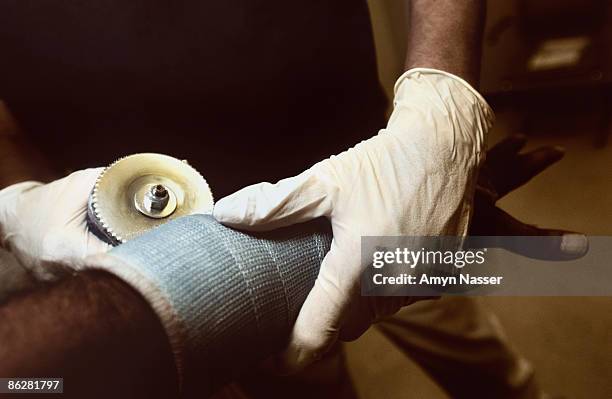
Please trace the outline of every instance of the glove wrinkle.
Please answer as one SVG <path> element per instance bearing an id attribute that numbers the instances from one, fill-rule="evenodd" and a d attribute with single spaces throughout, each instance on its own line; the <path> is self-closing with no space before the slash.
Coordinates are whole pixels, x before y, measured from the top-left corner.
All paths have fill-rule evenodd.
<path id="1" fill-rule="evenodd" d="M 321 214 L 330 217 L 333 233 L 332 249 L 322 263 L 317 282 L 302 307 L 283 359 L 289 371 L 297 371 L 319 356 L 337 337 L 344 323 L 363 328 L 382 316 L 396 312 L 403 303 L 411 303 L 410 299 L 400 301 L 390 298 L 362 298 L 357 295 L 361 272 L 365 266 L 360 258 L 360 240 L 362 236 L 405 235 L 419 236 L 432 235 L 465 235 L 468 228 L 477 173 L 485 150 L 485 136 L 493 121 L 493 113 L 480 95 L 464 81 L 445 72 L 421 68 L 406 72 L 397 82 L 395 88 L 394 110 L 387 126 L 370 139 L 357 144 L 352 148 L 317 164 L 301 175 L 281 181 L 275 185 L 263 184 L 247 187 L 218 202 L 214 216 L 223 223 L 248 230 L 261 231 L 303 222 Z M 365 309 L 365 321 L 347 322 L 353 301 L 375 301 L 359 308 Z M 313 190 L 304 177 L 306 173 L 318 182 L 317 187 L 320 191 Z"/>

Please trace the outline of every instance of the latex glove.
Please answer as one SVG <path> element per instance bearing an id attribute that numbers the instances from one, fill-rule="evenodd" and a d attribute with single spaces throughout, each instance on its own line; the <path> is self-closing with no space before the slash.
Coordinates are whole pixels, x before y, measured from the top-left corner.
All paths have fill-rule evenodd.
<path id="1" fill-rule="evenodd" d="M 464 81 L 454 76 L 435 70 L 417 69 L 406 72 L 396 83 L 394 109 L 387 127 L 372 138 L 347 151 L 318 163 L 298 176 L 282 180 L 275 184 L 263 183 L 247 187 L 219 201 L 214 208 L 215 218 L 226 225 L 249 230 L 269 230 L 323 216 L 331 220 L 333 235 L 332 247 L 322 263 L 319 275 L 296 320 L 287 349 L 277 361 L 281 371 L 292 372 L 303 368 L 328 350 L 341 333 L 346 338 L 353 338 L 361 334 L 376 318 L 395 313 L 401 306 L 413 302 L 412 298 L 377 298 L 360 296 L 360 274 L 364 266 L 361 259 L 360 242 L 362 236 L 405 235 L 465 235 L 468 227 L 477 172 L 485 150 L 485 135 L 493 120 L 492 112 L 482 97 Z M 364 308 L 372 310 L 373 317 L 363 321 Z"/>
<path id="2" fill-rule="evenodd" d="M 8 187 L 0 191 L 0 244 L 13 253 L 22 265 L 32 271 L 37 278 L 45 280 L 53 279 L 57 274 L 63 272 L 55 262 L 61 261 L 65 266 L 78 269 L 82 264 L 82 260 L 88 255 L 107 251 L 110 247 L 91 233 L 88 228 L 86 218 L 88 197 L 102 168 L 82 170 L 48 184 L 37 182 L 23 182 Z"/>

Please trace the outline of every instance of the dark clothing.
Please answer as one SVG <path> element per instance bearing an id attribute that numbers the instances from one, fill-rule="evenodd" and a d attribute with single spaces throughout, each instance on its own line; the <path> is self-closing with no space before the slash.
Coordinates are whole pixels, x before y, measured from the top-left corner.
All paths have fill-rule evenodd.
<path id="1" fill-rule="evenodd" d="M 207 178 L 217 198 L 252 182 L 274 180 L 294 174 L 320 159 L 343 150 L 382 129 L 386 102 L 377 78 L 372 35 L 366 0 L 312 0 L 299 2 L 251 0 L 84 0 L 1 0 L 0 5 L 0 97 L 6 101 L 24 130 L 60 168 L 76 169 L 107 164 L 115 158 L 135 152 L 160 152 L 187 159 Z"/>

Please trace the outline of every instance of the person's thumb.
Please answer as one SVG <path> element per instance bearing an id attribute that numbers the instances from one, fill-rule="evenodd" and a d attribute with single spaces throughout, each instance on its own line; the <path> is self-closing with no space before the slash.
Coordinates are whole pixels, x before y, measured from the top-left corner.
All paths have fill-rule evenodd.
<path id="1" fill-rule="evenodd" d="M 319 276 L 301 308 L 292 330 L 287 346 L 282 353 L 274 357 L 273 365 L 274 371 L 278 374 L 290 374 L 298 372 L 319 359 L 330 350 L 338 337 L 344 317 L 350 303 L 350 289 L 333 270 L 338 270 L 337 261 L 344 262 L 340 251 L 332 249 L 326 256 L 322 264 Z"/>
<path id="2" fill-rule="evenodd" d="M 311 170 L 307 171 L 297 176 L 281 180 L 275 184 L 267 183 L 260 183 L 246 187 L 218 201 L 215 205 L 212 215 L 220 222 L 229 226 L 255 231 L 270 230 L 306 221 L 321 216 L 329 216 L 331 209 L 331 200 L 325 187 Z"/>

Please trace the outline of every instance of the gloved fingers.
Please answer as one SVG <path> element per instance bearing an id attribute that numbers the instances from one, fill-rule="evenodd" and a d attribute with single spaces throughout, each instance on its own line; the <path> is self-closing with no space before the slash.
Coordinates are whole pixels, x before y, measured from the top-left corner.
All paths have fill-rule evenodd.
<path id="1" fill-rule="evenodd" d="M 336 275 L 332 270 L 344 269 L 348 270 L 349 265 L 342 265 L 337 262 L 346 262 L 345 257 L 341 255 L 340 251 L 334 249 L 332 243 L 332 249 L 326 256 L 322 264 L 319 276 L 301 308 L 292 330 L 287 346 L 283 352 L 274 358 L 274 369 L 277 374 L 285 375 L 296 373 L 321 358 L 336 342 L 345 313 L 349 306 L 350 288 L 337 281 L 337 275 L 333 277 L 326 277 L 326 269 L 330 271 L 331 276 Z"/>
<path id="2" fill-rule="evenodd" d="M 95 235 L 89 231 L 87 238 L 87 249 L 86 254 L 83 259 L 88 256 L 93 255 L 100 253 L 106 252 L 113 248 L 113 246 L 103 241 Z"/>
<path id="3" fill-rule="evenodd" d="M 90 168 L 77 171 L 72 173 L 67 177 L 75 187 L 80 189 L 85 190 L 89 193 L 93 188 L 97 179 L 103 171 L 104 171 L 105 167 L 99 167 L 95 168 Z"/>
<path id="4" fill-rule="evenodd" d="M 32 181 L 28 181 L 11 185 L 1 190 L 0 191 L 0 247 L 5 248 L 7 247 L 6 239 L 10 236 L 12 225 L 19 221 L 20 217 L 18 213 L 18 199 L 20 195 L 43 185 L 43 183 Z"/>
<path id="5" fill-rule="evenodd" d="M 0 221 L 2 245 L 11 249 L 22 264 L 33 272 L 35 276 L 44 279 L 56 278 L 56 269 L 49 265 L 59 261 L 77 268 L 79 263 L 86 255 L 108 251 L 110 247 L 89 232 L 87 224 L 87 201 L 102 168 L 97 168 L 78 171 L 48 184 L 30 183 L 23 183 L 17 186 L 19 194 L 0 204 Z"/>
<path id="6" fill-rule="evenodd" d="M 65 177 L 49 184 L 50 190 L 51 190 L 64 198 L 73 202 L 83 203 L 83 199 L 86 203 L 88 198 L 94 186 L 97 179 L 104 169 L 102 166 L 98 168 L 92 168 L 76 171 Z"/>
<path id="7" fill-rule="evenodd" d="M 66 206 L 73 208 L 75 204 L 81 206 L 86 203 L 98 177 L 104 168 L 91 168 L 74 172 L 67 176 L 47 184 L 41 186 L 41 190 L 35 192 L 31 190 L 25 191 L 22 197 L 22 202 L 38 202 L 49 210 L 49 207 L 62 207 L 63 210 Z"/>
<path id="8" fill-rule="evenodd" d="M 105 168 L 92 168 L 75 172 L 68 176 L 60 189 L 59 195 L 71 209 L 71 218 L 67 220 L 67 224 L 80 224 L 86 221 L 87 207 L 89 196 L 94 187 L 97 179 Z"/>
<path id="9" fill-rule="evenodd" d="M 91 192 L 98 177 L 104 168 L 92 168 L 76 171 L 65 177 L 43 186 L 39 192 L 29 192 L 24 195 L 22 199 L 24 206 L 30 208 L 35 207 L 39 207 L 39 211 L 47 215 L 48 225 L 52 225 L 56 222 L 58 226 L 80 226 L 85 230 L 86 224 L 87 203 Z M 57 211 L 47 212 L 52 209 Z"/>
<path id="10" fill-rule="evenodd" d="M 45 260 L 49 262 L 62 262 L 70 265 L 70 269 L 81 270 L 86 264 L 85 259 L 89 256 L 107 252 L 113 247 L 103 241 L 89 231 L 85 231 L 75 234 L 75 231 L 69 229 L 63 233 L 50 234 L 45 240 Z M 86 226 L 83 230 L 87 230 Z"/>
<path id="11" fill-rule="evenodd" d="M 82 170 L 72 173 L 64 179 L 61 186 L 57 188 L 59 197 L 66 203 L 70 205 L 67 215 L 66 225 L 69 229 L 65 230 L 71 237 L 84 237 L 85 242 L 78 246 L 74 245 L 74 249 L 81 248 L 82 252 L 78 254 L 73 263 L 83 259 L 87 256 L 108 251 L 113 247 L 101 240 L 89 231 L 87 224 L 87 205 L 89 197 L 97 179 L 104 169 L 101 167 Z M 73 235 L 74 231 L 78 234 Z"/>
<path id="12" fill-rule="evenodd" d="M 74 217 L 75 223 L 51 230 L 45 235 L 42 245 L 44 258 L 49 261 L 69 263 L 72 267 L 77 269 L 81 267 L 86 257 L 97 254 L 106 252 L 113 248 L 108 244 L 89 231 L 86 218 L 86 211 L 84 210 L 79 217 Z"/>
<path id="13" fill-rule="evenodd" d="M 35 181 L 27 181 L 25 182 L 17 183 L 4 188 L 0 192 L 0 204 L 4 205 L 7 201 L 21 194 L 22 193 L 37 187 L 43 185 L 43 183 Z"/>
<path id="14" fill-rule="evenodd" d="M 527 236 L 545 236 L 551 238 L 534 245 L 525 246 L 523 239 L 511 239 L 513 238 L 502 239 L 499 246 L 515 253 L 535 259 L 552 260 L 570 260 L 579 258 L 585 255 L 589 246 L 587 237 L 579 233 L 563 230 L 540 228 L 536 226 L 523 223 L 499 208 L 494 206 L 494 209 L 490 212 L 488 222 L 492 227 L 491 234 L 480 234 L 482 235 L 520 237 Z"/>
<path id="15" fill-rule="evenodd" d="M 267 183 L 260 183 L 246 187 L 218 201 L 215 205 L 212 215 L 220 222 L 229 226 L 255 231 L 261 231 L 270 230 L 306 221 L 321 216 L 328 216 L 331 209 L 330 197 L 316 175 L 309 170 L 297 176 L 281 180 L 275 184 Z"/>

